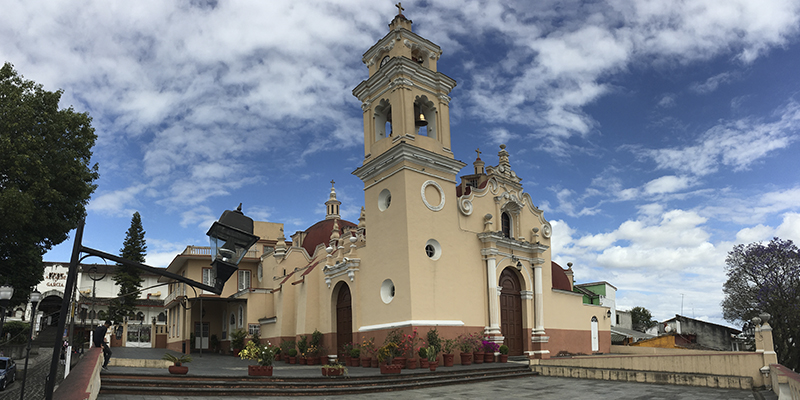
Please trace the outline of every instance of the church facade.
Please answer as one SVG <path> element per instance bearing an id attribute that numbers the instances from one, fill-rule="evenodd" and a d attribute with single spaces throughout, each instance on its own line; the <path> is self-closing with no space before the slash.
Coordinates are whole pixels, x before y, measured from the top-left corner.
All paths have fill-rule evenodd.
<path id="1" fill-rule="evenodd" d="M 352 173 L 364 182 L 364 202 L 358 222 L 341 220 L 335 189 L 332 184 L 325 219 L 287 239 L 280 223 L 255 221 L 255 234 L 260 237 L 220 295 L 196 292 L 182 284 L 171 283 L 166 301 L 169 349 L 185 351 L 193 347 L 208 348 L 207 337 L 216 335 L 223 351 L 229 350 L 231 333 L 241 328 L 275 344 L 320 331 L 328 354 L 335 354 L 347 343 L 374 337 L 379 344 L 391 329 L 425 332 L 435 327 L 445 339 L 479 331 L 486 340 L 508 344 L 511 354 L 544 359 L 562 352 L 575 353 L 609 352 L 611 342 L 609 308 L 585 303 L 581 294 L 573 292 L 572 268 L 565 270 L 551 261 L 551 225 L 523 187 L 513 168 L 509 151 L 501 144 L 496 165 L 487 166 L 478 150 L 470 175 L 457 176 L 467 164 L 457 160 L 451 149 L 449 94 L 457 83 L 436 69 L 442 49 L 412 31 L 412 22 L 400 13 L 390 23 L 390 31 L 362 56 L 370 76 L 352 91 L 362 103 L 364 126 L 364 161 Z M 168 270 L 205 283 L 212 283 L 208 248 L 190 247 L 170 263 Z"/>

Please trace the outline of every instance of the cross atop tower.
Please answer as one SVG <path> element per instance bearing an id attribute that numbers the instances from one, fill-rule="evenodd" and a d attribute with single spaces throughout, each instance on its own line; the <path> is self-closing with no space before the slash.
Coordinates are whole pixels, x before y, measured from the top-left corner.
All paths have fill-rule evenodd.
<path id="1" fill-rule="evenodd" d="M 475 150 L 477 154 L 477 158 L 480 159 L 480 154 L 482 154 L 482 153 L 479 149 L 479 148 Z"/>
<path id="2" fill-rule="evenodd" d="M 402 12 L 404 9 L 401 2 L 399 2 L 395 5 L 398 9 L 398 15 L 403 15 Z"/>

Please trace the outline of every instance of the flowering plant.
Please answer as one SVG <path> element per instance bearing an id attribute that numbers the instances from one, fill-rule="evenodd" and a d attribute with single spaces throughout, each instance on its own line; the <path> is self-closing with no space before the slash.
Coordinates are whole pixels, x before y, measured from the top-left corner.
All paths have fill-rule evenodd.
<path id="1" fill-rule="evenodd" d="M 482 343 L 483 351 L 486 353 L 493 353 L 498 352 L 500 345 L 497 343 L 492 342 L 484 340 Z"/>
<path id="2" fill-rule="evenodd" d="M 397 350 L 397 345 L 393 342 L 389 342 L 377 350 L 377 358 L 380 363 L 384 363 L 385 362 L 389 363 L 394 357 L 394 355 Z"/>
<path id="3" fill-rule="evenodd" d="M 362 356 L 367 357 L 373 357 L 377 349 L 374 342 L 374 337 L 366 340 L 366 337 L 362 337 L 362 342 L 360 347 Z"/>
<path id="4" fill-rule="evenodd" d="M 279 348 L 276 346 L 272 346 L 269 342 L 265 345 L 258 345 L 253 341 L 249 341 L 245 347 L 239 352 L 239 356 L 243 359 L 256 360 L 260 366 L 271 366 L 273 362 L 275 354 L 276 354 Z"/>

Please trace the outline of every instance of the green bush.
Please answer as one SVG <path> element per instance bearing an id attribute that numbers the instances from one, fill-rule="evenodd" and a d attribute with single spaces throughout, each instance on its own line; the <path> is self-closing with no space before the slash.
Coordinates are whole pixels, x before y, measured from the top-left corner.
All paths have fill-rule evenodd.
<path id="1" fill-rule="evenodd" d="M 26 344 L 28 340 L 28 335 L 30 331 L 30 324 L 26 322 L 16 321 L 9 321 L 4 323 L 3 330 L 3 337 L 1 342 L 4 342 L 5 338 L 9 337 L 10 341 L 8 342 L 11 344 Z"/>

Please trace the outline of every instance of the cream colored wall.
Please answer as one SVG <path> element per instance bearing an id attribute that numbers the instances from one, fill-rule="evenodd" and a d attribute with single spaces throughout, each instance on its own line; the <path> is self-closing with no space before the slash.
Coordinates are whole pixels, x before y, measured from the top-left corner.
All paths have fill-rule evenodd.
<path id="1" fill-rule="evenodd" d="M 262 221 L 254 221 L 254 229 L 253 233 L 261 239 L 264 240 L 275 240 L 284 234 L 282 230 L 285 224 L 279 223 L 268 222 Z"/>

